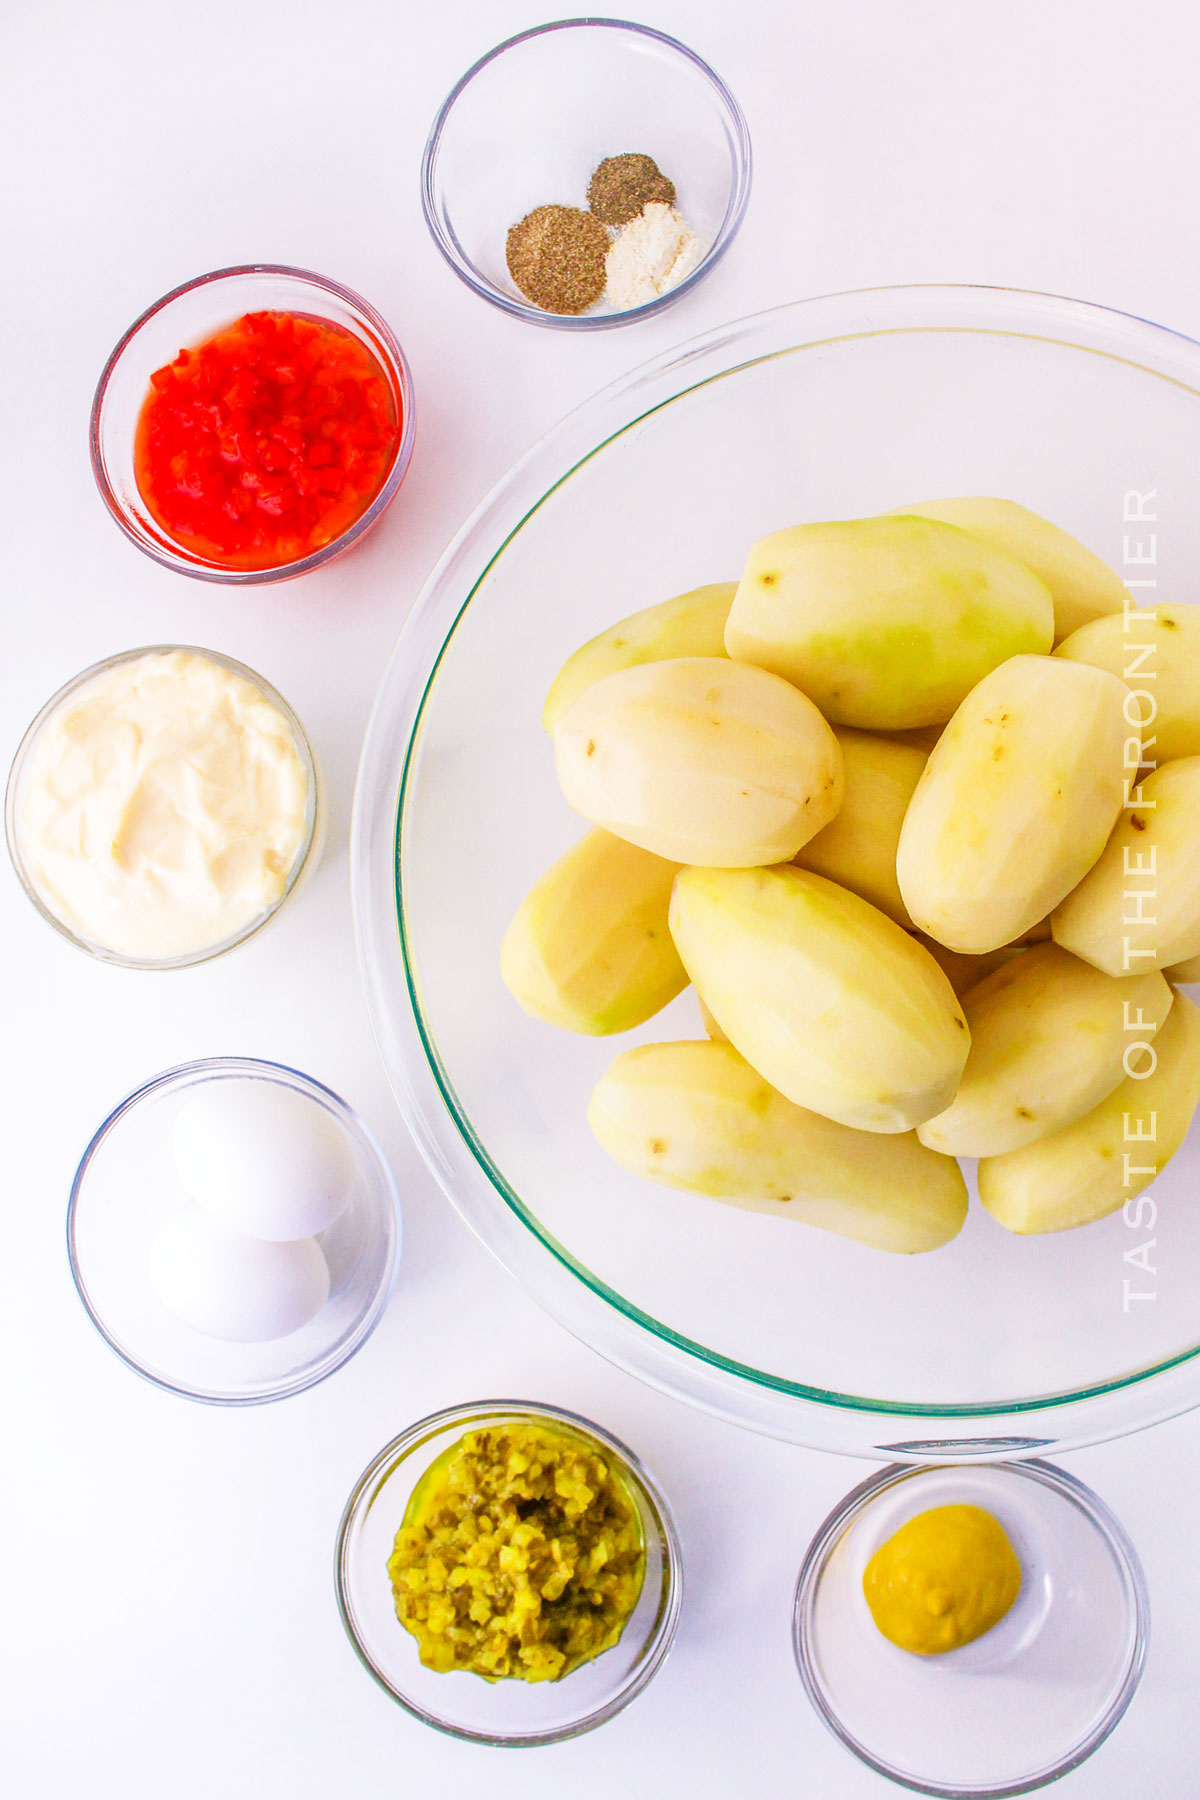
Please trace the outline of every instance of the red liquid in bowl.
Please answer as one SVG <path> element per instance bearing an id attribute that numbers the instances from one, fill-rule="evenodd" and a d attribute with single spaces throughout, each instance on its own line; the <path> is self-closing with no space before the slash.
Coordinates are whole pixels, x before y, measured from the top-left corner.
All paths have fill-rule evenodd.
<path id="1" fill-rule="evenodd" d="M 249 313 L 154 373 L 137 424 L 134 452 L 136 486 L 151 516 L 174 543 L 201 559 L 232 569 L 264 569 L 297 561 L 323 548 L 354 524 L 378 493 L 392 464 L 400 436 L 399 401 L 381 365 L 359 337 L 328 321 L 285 312 Z"/>

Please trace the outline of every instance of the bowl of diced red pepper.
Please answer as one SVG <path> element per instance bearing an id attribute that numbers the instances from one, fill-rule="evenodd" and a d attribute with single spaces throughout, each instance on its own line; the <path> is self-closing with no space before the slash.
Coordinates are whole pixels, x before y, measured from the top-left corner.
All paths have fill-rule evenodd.
<path id="1" fill-rule="evenodd" d="M 414 422 L 412 379 L 401 347 L 383 318 L 363 298 L 317 274 L 275 266 L 250 266 L 214 272 L 176 289 L 141 316 L 119 342 L 101 376 L 92 410 L 90 451 L 100 493 L 124 533 L 154 560 L 182 573 L 229 584 L 274 581 L 301 575 L 345 551 L 375 525 L 400 486 L 411 456 Z"/>

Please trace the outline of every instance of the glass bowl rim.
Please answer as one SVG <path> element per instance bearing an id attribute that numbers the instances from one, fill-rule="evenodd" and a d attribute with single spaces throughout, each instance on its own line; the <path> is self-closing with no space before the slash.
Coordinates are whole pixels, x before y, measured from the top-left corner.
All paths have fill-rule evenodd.
<path id="1" fill-rule="evenodd" d="M 66 1213 L 66 1242 L 69 1270 L 76 1293 L 96 1331 L 120 1361 L 153 1386 L 179 1397 L 212 1406 L 243 1407 L 270 1403 L 309 1390 L 342 1368 L 361 1348 L 379 1325 L 394 1286 L 403 1243 L 403 1213 L 395 1175 L 374 1133 L 353 1107 L 326 1084 L 287 1064 L 261 1058 L 222 1055 L 194 1059 L 159 1072 L 122 1098 L 91 1136 L 73 1175 Z M 183 1077 L 218 1078 L 236 1073 L 262 1079 L 289 1078 L 282 1085 L 314 1090 L 365 1148 L 382 1195 L 387 1245 L 385 1264 L 373 1298 L 336 1359 L 264 1391 L 231 1394 L 204 1390 L 171 1380 L 148 1369 L 111 1332 L 92 1299 L 79 1263 L 75 1221 L 86 1178 L 94 1159 L 113 1130 L 138 1103 L 167 1086 L 183 1082 Z"/>
<path id="2" fill-rule="evenodd" d="M 672 1509 L 657 1479 L 629 1446 L 605 1428 L 571 1410 L 548 1403 L 517 1399 L 485 1399 L 442 1408 L 416 1421 L 384 1446 L 358 1476 L 343 1509 L 335 1540 L 334 1585 L 340 1620 L 356 1656 L 378 1686 L 412 1716 L 453 1739 L 499 1748 L 536 1748 L 581 1736 L 607 1722 L 640 1694 L 661 1668 L 674 1644 L 685 1584 L 682 1545 Z M 632 1480 L 654 1522 L 663 1562 L 663 1599 L 644 1654 L 623 1686 L 608 1700 L 581 1719 L 537 1733 L 520 1735 L 472 1730 L 437 1717 L 400 1692 L 372 1660 L 354 1624 L 347 1567 L 351 1537 L 377 1477 L 389 1463 L 388 1476 L 411 1453 L 452 1427 L 508 1418 L 563 1424 L 613 1457 Z"/>
<path id="3" fill-rule="evenodd" d="M 443 259 L 471 291 L 510 316 L 552 329 L 593 331 L 625 326 L 660 312 L 690 292 L 724 257 L 740 228 L 749 200 L 753 170 L 753 155 L 748 125 L 739 103 L 715 69 L 680 40 L 653 27 L 620 18 L 579 16 L 548 22 L 512 35 L 476 60 L 455 83 L 436 114 L 423 151 L 420 174 L 421 203 L 426 225 Z M 595 28 L 615 30 L 655 41 L 690 65 L 711 86 L 733 144 L 731 191 L 722 222 L 707 252 L 683 280 L 653 300 L 605 314 L 554 314 L 513 297 L 481 275 L 452 232 L 444 230 L 437 209 L 437 165 L 443 132 L 456 102 L 475 78 L 510 49 L 553 32 Z"/>
<path id="4" fill-rule="evenodd" d="M 94 479 L 107 510 L 129 541 L 154 561 L 173 572 L 224 585 L 259 585 L 291 579 L 320 567 L 345 550 L 376 523 L 401 487 L 411 459 L 415 437 L 415 401 L 411 368 L 396 335 L 378 310 L 356 291 L 318 272 L 286 264 L 252 263 L 221 267 L 179 284 L 143 310 L 122 335 L 104 363 L 94 394 L 89 422 L 89 453 Z M 400 432 L 390 472 L 367 508 L 345 530 L 320 549 L 289 563 L 253 570 L 220 569 L 172 549 L 165 535 L 162 543 L 144 538 L 132 525 L 107 476 L 102 445 L 102 423 L 109 382 L 127 348 L 148 322 L 190 293 L 227 280 L 255 276 L 276 277 L 294 281 L 335 299 L 367 321 L 392 363 L 381 364 L 400 410 Z"/>
<path id="5" fill-rule="evenodd" d="M 4 803 L 6 841 L 10 860 L 22 889 L 42 918 L 70 943 L 99 961 L 136 971 L 161 972 L 199 965 L 229 952 L 253 937 L 275 916 L 297 887 L 312 857 L 324 804 L 323 786 L 309 738 L 299 718 L 284 697 L 254 669 L 223 653 L 192 644 L 164 643 L 131 648 L 103 658 L 68 680 L 44 703 L 22 735 L 9 770 Z M 290 729 L 306 777 L 305 832 L 283 889 L 271 905 L 242 929 L 213 944 L 175 957 L 134 958 L 81 936 L 58 918 L 44 902 L 26 869 L 20 847 L 17 814 L 20 781 L 26 763 L 44 726 L 63 703 L 85 683 L 124 663 L 146 656 L 158 656 L 176 653 L 194 655 L 212 661 L 249 682 L 282 716 Z"/>
<path id="6" fill-rule="evenodd" d="M 661 353 L 608 384 L 558 421 L 509 468 L 463 523 L 425 582 L 392 651 L 363 739 L 352 824 L 352 886 L 359 954 L 372 1022 L 394 1092 L 426 1160 L 458 1211 L 520 1284 L 574 1334 L 638 1378 L 729 1420 L 790 1441 L 866 1457 L 899 1456 L 912 1462 L 990 1460 L 1074 1447 L 1127 1433 L 1196 1407 L 1200 1396 L 1183 1385 L 1200 1357 L 1200 1343 L 1141 1368 L 1076 1388 L 1033 1396 L 962 1402 L 893 1401 L 824 1390 L 753 1368 L 685 1337 L 610 1289 L 537 1224 L 491 1162 L 458 1105 L 425 1029 L 405 932 L 400 880 L 404 812 L 418 735 L 443 657 L 465 613 L 509 543 L 547 499 L 597 453 L 659 409 L 741 369 L 819 345 L 919 330 L 1026 338 L 1116 361 L 1200 398 L 1199 341 L 1177 330 L 1113 308 L 1049 293 L 976 284 L 913 283 L 811 296 L 732 321 Z M 372 809 L 390 814 L 388 931 L 395 936 L 403 977 L 403 1002 L 421 1053 L 389 1043 L 391 1022 L 382 1005 L 381 914 L 371 894 Z M 454 1137 L 503 1209 L 479 1208 L 446 1177 L 434 1125 L 447 1118 Z M 830 1444 L 828 1431 L 805 1431 L 797 1422 L 815 1411 L 873 1422 L 884 1442 Z M 988 1422 L 997 1435 L 889 1441 L 896 1420 L 937 1428 L 948 1422 Z M 1138 1415 L 1100 1417 L 1093 1403 L 1123 1396 L 1154 1380 L 1156 1404 Z M 1185 356 L 1188 378 L 1135 360 L 1128 338 Z M 447 624 L 443 588 L 468 550 L 475 559 Z M 389 710 L 403 715 L 405 742 L 398 758 L 384 766 Z M 619 421 L 588 442 L 582 428 L 619 409 Z M 1030 1436 L 1020 1430 L 1029 1414 L 1040 1415 L 1054 1435 Z M 428 1076 L 438 1096 L 432 1115 L 412 1073 Z M 763 349 L 756 339 L 787 324 L 788 342 Z M 752 1392 L 761 1411 L 755 1420 L 729 1395 Z M 499 1248 L 504 1211 L 522 1228 Z M 823 323 L 797 339 L 791 323 L 815 316 Z M 723 362 L 690 379 L 696 364 L 719 353 Z M 530 1238 L 537 1246 L 537 1267 L 523 1255 Z M 542 1261 L 558 1265 L 558 1272 L 542 1277 Z M 379 798 L 383 780 L 391 796 L 384 809 Z M 580 1304 L 592 1310 L 584 1323 L 577 1318 Z M 905 322 L 916 306 L 924 323 Z M 655 398 L 655 383 L 673 390 Z"/>
<path id="7" fill-rule="evenodd" d="M 1081 1765 L 1111 1735 L 1127 1710 L 1144 1674 L 1150 1627 L 1150 1602 L 1145 1573 L 1134 1543 L 1120 1520 L 1090 1486 L 1064 1469 L 1037 1457 L 975 1466 L 990 1466 L 1049 1488 L 1073 1502 L 1103 1536 L 1122 1575 L 1133 1609 L 1134 1643 L 1121 1685 L 1102 1717 L 1083 1740 L 1055 1762 L 1035 1774 L 992 1788 L 929 1785 L 908 1776 L 866 1750 L 840 1721 L 827 1702 L 813 1670 L 809 1649 L 810 1628 L 817 1587 L 832 1551 L 850 1525 L 863 1514 L 875 1498 L 902 1481 L 944 1470 L 942 1465 L 889 1464 L 860 1483 L 837 1503 L 816 1531 L 803 1560 L 795 1588 L 791 1624 L 792 1647 L 801 1682 L 812 1707 L 827 1729 L 858 1759 L 880 1775 L 910 1790 L 945 1800 L 1001 1800 L 1036 1791 Z"/>

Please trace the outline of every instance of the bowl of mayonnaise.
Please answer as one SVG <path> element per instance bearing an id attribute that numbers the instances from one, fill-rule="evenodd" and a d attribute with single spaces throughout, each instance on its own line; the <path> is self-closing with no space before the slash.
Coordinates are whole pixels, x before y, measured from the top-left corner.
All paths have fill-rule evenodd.
<path id="1" fill-rule="evenodd" d="M 317 768 L 305 731 L 285 700 L 253 670 L 216 652 L 187 646 L 154 646 L 122 652 L 82 672 L 54 695 L 34 719 L 16 751 L 4 806 L 7 841 L 16 873 L 35 907 L 62 935 L 97 958 L 126 967 L 164 969 L 188 966 L 224 953 L 262 928 L 319 860 L 323 823 Z"/>

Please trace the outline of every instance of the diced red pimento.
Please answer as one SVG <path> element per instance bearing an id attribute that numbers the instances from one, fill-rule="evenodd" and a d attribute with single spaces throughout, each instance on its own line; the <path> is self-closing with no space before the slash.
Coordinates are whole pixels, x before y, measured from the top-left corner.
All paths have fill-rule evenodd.
<path id="1" fill-rule="evenodd" d="M 154 373 L 138 421 L 134 453 L 135 479 L 143 502 L 166 536 L 192 554 L 231 569 L 263 569 L 301 560 L 341 535 L 369 507 L 391 467 L 402 423 L 390 386 L 378 361 L 360 338 L 331 322 L 284 312 L 249 313 Z"/>

